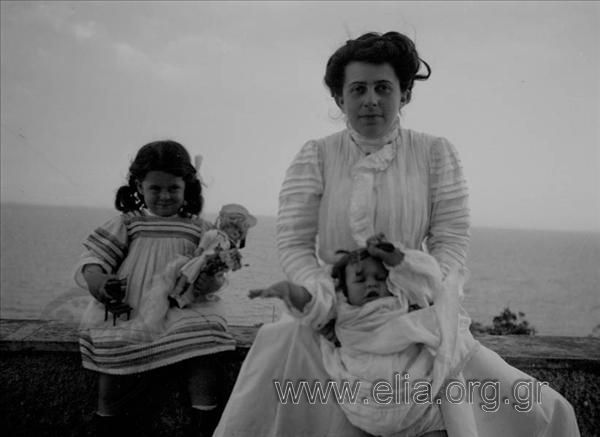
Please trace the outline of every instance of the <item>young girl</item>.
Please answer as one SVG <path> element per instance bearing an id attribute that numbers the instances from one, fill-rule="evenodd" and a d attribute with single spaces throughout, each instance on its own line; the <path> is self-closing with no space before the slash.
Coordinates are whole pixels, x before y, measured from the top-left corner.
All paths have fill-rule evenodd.
<path id="1" fill-rule="evenodd" d="M 155 276 L 163 272 L 168 263 L 178 256 L 192 256 L 202 237 L 212 226 L 197 217 L 202 212 L 203 202 L 201 185 L 188 153 L 182 145 L 173 141 L 156 141 L 143 146 L 138 152 L 129 169 L 128 184 L 118 188 L 114 206 L 122 213 L 94 231 L 84 242 L 86 250 L 77 265 L 75 280 L 81 286 L 88 289 L 94 298 L 83 316 L 80 337 L 80 348 L 84 367 L 99 373 L 98 409 L 96 419 L 109 433 L 124 426 L 123 414 L 138 403 L 140 382 L 151 370 L 181 362 L 188 374 L 188 389 L 192 406 L 192 419 L 210 434 L 217 420 L 217 369 L 214 354 L 236 348 L 229 332 L 218 301 L 192 303 L 184 308 L 172 307 L 167 311 L 160 337 L 143 332 L 135 333 L 136 321 Z"/>

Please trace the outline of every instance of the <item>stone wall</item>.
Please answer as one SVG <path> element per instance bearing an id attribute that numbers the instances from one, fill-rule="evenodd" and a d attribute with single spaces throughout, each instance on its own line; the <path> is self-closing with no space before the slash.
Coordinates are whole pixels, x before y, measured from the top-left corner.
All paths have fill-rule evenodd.
<path id="1" fill-rule="evenodd" d="M 8 436 L 80 436 L 91 435 L 89 422 L 95 409 L 97 384 L 96 375 L 82 368 L 78 350 L 76 329 L 72 326 L 49 321 L 26 321 L 0 320 L 0 350 L 1 430 Z M 582 436 L 599 436 L 600 422 L 600 339 L 588 337 L 483 336 L 477 338 L 485 345 L 498 353 L 511 364 L 542 381 L 547 382 L 567 398 L 575 408 Z M 169 371 L 158 371 L 151 377 L 156 380 L 144 398 L 148 400 L 130 418 L 131 424 L 139 431 L 138 435 L 175 437 L 184 436 L 189 422 L 186 395 L 182 373 L 170 366 Z M 228 398 L 241 364 L 253 340 L 257 327 L 231 327 L 238 344 L 238 350 L 222 354 L 222 369 L 223 399 Z"/>

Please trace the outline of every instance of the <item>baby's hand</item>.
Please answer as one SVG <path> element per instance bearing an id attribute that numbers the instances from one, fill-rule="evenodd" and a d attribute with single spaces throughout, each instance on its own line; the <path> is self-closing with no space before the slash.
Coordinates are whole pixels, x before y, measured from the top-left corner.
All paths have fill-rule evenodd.
<path id="1" fill-rule="evenodd" d="M 383 233 L 380 233 L 367 239 L 367 250 L 370 255 L 380 259 L 389 266 L 396 266 L 402 263 L 404 257 L 404 253 L 387 240 Z"/>
<path id="2" fill-rule="evenodd" d="M 297 309 L 302 311 L 307 302 L 310 301 L 311 297 L 310 293 L 303 287 L 288 281 L 283 281 L 276 283 L 267 288 L 250 290 L 247 296 L 251 299 L 258 298 L 278 298 L 284 301 L 288 307 Z"/>

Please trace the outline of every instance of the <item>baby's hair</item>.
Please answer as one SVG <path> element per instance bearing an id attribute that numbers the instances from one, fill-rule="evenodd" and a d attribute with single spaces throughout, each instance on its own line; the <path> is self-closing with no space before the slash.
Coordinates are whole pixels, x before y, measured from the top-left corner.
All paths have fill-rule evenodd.
<path id="1" fill-rule="evenodd" d="M 118 211 L 125 212 L 140 211 L 145 205 L 143 197 L 138 191 L 136 183 L 143 181 L 148 173 L 152 171 L 161 171 L 182 178 L 185 183 L 184 198 L 184 204 L 178 213 L 181 217 L 188 217 L 199 214 L 202 210 L 204 201 L 202 194 L 202 188 L 195 169 L 191 162 L 190 156 L 186 149 L 180 143 L 170 140 L 162 140 L 149 143 L 141 147 L 129 168 L 128 184 L 120 187 L 117 191 L 115 201 L 115 207 Z"/>
<path id="2" fill-rule="evenodd" d="M 379 258 L 373 256 L 368 252 L 366 248 L 360 248 L 352 251 L 340 250 L 336 251 L 336 254 L 342 255 L 340 259 L 333 265 L 331 275 L 334 280 L 336 291 L 341 291 L 347 298 L 346 268 L 350 265 L 356 264 L 368 258 L 374 259 L 381 262 Z"/>

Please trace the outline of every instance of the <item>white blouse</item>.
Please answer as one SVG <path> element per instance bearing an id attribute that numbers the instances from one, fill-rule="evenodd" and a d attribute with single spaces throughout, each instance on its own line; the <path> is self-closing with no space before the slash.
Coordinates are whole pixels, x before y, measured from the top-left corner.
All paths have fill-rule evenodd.
<path id="1" fill-rule="evenodd" d="M 331 318 L 335 295 L 332 279 L 323 264 L 332 264 L 336 259 L 335 252 L 340 249 L 351 250 L 364 245 L 366 238 L 375 233 L 383 232 L 389 240 L 408 249 L 425 248 L 438 262 L 444 276 L 450 271 L 464 266 L 469 242 L 470 226 L 467 186 L 456 149 L 445 139 L 401 128 L 397 122 L 388 134 L 380 140 L 380 149 L 372 153 L 364 153 L 368 148 L 361 145 L 362 138 L 350 128 L 324 138 L 307 142 L 296 156 L 288 169 L 280 192 L 277 237 L 279 257 L 284 272 L 290 280 L 304 286 L 314 297 L 305 309 L 303 320 L 319 329 Z"/>

